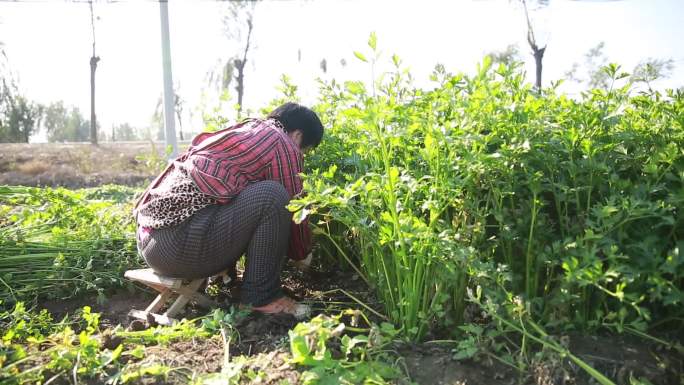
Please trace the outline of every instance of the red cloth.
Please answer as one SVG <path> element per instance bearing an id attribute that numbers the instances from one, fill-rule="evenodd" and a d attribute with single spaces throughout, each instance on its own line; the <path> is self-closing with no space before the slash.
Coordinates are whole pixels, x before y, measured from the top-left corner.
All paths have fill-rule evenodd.
<path id="1" fill-rule="evenodd" d="M 302 170 L 302 153 L 298 147 L 283 130 L 278 121 L 251 119 L 231 127 L 212 133 L 203 133 L 196 136 L 187 150 L 176 158 L 158 178 L 150 185 L 136 205 L 136 208 L 147 199 L 150 190 L 158 187 L 166 175 L 175 167 L 183 166 L 201 191 L 217 199 L 220 204 L 227 204 L 249 184 L 265 180 L 273 180 L 282 183 L 291 198 L 302 192 L 302 182 L 299 174 Z M 292 222 L 288 256 L 295 260 L 304 259 L 311 250 L 311 233 L 306 220 L 298 224 Z"/>

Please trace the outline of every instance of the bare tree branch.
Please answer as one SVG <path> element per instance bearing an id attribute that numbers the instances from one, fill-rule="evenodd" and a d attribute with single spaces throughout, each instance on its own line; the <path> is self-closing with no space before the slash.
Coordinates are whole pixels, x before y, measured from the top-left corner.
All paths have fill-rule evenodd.
<path id="1" fill-rule="evenodd" d="M 532 51 L 535 61 L 536 75 L 536 79 L 535 86 L 537 91 L 541 91 L 542 75 L 542 62 L 546 47 L 539 48 L 536 42 L 532 25 L 529 15 L 528 9 L 527 5 L 526 0 L 520 0 L 523 4 L 526 20 L 528 28 L 527 36 L 527 40 L 533 52 Z"/>

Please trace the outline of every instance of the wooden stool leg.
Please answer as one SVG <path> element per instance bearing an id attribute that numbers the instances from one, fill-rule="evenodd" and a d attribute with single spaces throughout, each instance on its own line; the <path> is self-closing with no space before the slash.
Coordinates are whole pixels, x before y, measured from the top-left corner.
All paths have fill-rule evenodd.
<path id="1" fill-rule="evenodd" d="M 166 289 L 165 290 L 161 292 L 145 310 L 145 312 L 152 312 L 152 313 L 156 312 L 163 307 L 163 306 L 169 298 L 171 294 L 171 290 Z"/>
<path id="2" fill-rule="evenodd" d="M 196 290 L 192 290 L 192 288 L 188 285 L 175 290 L 174 292 L 188 297 L 199 305 L 208 308 L 218 306 L 216 302 Z"/>
<path id="3" fill-rule="evenodd" d="M 200 293 L 195 293 L 191 295 L 191 299 L 196 302 L 199 305 L 209 309 L 217 306 L 217 303 L 206 296 Z"/>
<path id="4" fill-rule="evenodd" d="M 194 294 L 186 295 L 188 294 L 180 294 L 176 300 L 163 315 L 167 317 L 172 317 L 181 311 L 182 311 L 186 304 L 187 304 Z M 175 291 L 178 292 L 195 293 L 198 288 L 200 287 L 204 280 L 205 279 L 198 279 L 190 282 L 189 284 L 178 289 Z"/>
<path id="5" fill-rule="evenodd" d="M 129 316 L 135 318 L 140 319 L 146 322 L 150 316 L 152 317 L 157 324 L 162 325 L 170 326 L 174 324 L 177 320 L 166 316 L 148 312 L 137 310 L 132 310 L 129 312 Z"/>
<path id="6" fill-rule="evenodd" d="M 192 300 L 205 307 L 211 308 L 217 305 L 215 301 L 198 292 L 198 290 L 207 278 L 193 280 L 186 285 L 183 285 L 183 279 L 162 276 L 150 269 L 139 269 L 137 270 L 130 270 L 125 273 L 126 278 L 142 283 L 154 289 L 159 292 L 158 296 L 150 303 L 144 311 L 132 310 L 128 313 L 132 317 L 147 320 L 153 317 L 158 324 L 169 325 L 177 321 L 171 317 L 181 312 L 190 300 Z M 161 310 L 170 298 L 178 294 L 178 297 L 169 307 L 163 315 L 156 313 Z"/>

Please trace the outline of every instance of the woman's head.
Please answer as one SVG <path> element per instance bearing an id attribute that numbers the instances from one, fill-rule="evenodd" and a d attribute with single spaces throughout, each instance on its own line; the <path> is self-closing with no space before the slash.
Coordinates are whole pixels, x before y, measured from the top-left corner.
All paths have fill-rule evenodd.
<path id="1" fill-rule="evenodd" d="M 319 117 L 310 109 L 296 103 L 289 102 L 280 106 L 271 112 L 267 117 L 273 119 L 277 120 L 281 123 L 288 134 L 294 134 L 297 130 L 301 131 L 301 141 L 300 145 L 302 149 L 313 148 L 317 146 L 321 141 L 324 129 Z"/>

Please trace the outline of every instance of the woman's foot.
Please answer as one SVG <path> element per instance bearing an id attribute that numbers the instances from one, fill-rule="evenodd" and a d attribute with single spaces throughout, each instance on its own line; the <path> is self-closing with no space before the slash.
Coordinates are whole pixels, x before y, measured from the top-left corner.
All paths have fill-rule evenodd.
<path id="1" fill-rule="evenodd" d="M 252 310 L 265 314 L 289 314 L 293 316 L 298 320 L 302 320 L 308 317 L 311 311 L 309 306 L 299 303 L 287 296 L 283 296 L 266 305 L 257 307 L 251 307 Z"/>

